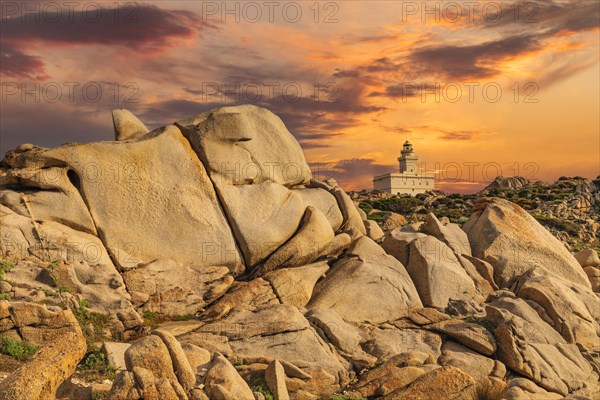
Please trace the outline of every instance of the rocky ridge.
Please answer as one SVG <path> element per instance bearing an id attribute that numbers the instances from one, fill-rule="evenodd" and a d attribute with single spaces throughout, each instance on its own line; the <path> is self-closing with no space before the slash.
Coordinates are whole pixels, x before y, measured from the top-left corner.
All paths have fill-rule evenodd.
<path id="1" fill-rule="evenodd" d="M 152 131 L 125 109 L 114 111 L 115 141 L 65 145 L 49 150 L 25 144 L 5 156 L 0 171 L 1 264 L 0 349 L 32 343 L 41 349 L 0 382 L 2 399 L 87 398 L 124 399 L 316 399 L 320 398 L 449 399 L 541 399 L 564 398 L 593 399 L 599 397 L 600 314 L 598 254 L 592 249 L 573 254 L 522 207 L 504 198 L 488 196 L 477 199 L 462 226 L 433 213 L 423 213 L 417 222 L 410 213 L 368 220 L 363 194 L 350 197 L 333 181 L 314 181 L 299 145 L 274 113 L 254 106 L 220 108 Z M 503 183 L 492 190 L 515 190 L 513 183 Z M 580 184 L 596 196 L 596 186 Z"/>

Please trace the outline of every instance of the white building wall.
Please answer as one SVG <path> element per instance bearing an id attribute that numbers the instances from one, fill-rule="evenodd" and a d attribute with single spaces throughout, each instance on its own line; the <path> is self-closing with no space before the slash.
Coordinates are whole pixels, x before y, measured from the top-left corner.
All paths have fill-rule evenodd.
<path id="1" fill-rule="evenodd" d="M 390 174 L 374 177 L 374 189 L 377 190 L 392 194 L 405 194 L 414 195 L 435 189 L 434 188 L 434 174 L 421 174 L 417 175 L 409 174 Z"/>

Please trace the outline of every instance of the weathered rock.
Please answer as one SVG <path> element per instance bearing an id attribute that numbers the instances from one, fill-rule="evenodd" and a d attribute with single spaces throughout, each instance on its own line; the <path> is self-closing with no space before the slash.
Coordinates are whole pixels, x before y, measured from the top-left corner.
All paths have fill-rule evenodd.
<path id="1" fill-rule="evenodd" d="M 351 362 L 359 370 L 372 365 L 376 362 L 376 358 L 369 355 L 361 349 L 360 344 L 362 338 L 357 328 L 343 320 L 333 309 L 317 309 L 309 311 L 306 315 L 307 319 L 317 328 L 321 331 L 326 341 L 334 345 L 339 353 Z"/>
<path id="2" fill-rule="evenodd" d="M 363 220 L 354 204 L 350 198 L 337 183 L 332 179 L 328 179 L 327 184 L 331 187 L 330 192 L 336 199 L 343 216 L 344 221 L 340 229 L 340 230 L 349 234 L 353 239 L 366 234 L 366 229 Z"/>
<path id="3" fill-rule="evenodd" d="M 558 393 L 550 392 L 545 390 L 526 378 L 519 377 L 508 380 L 508 387 L 505 393 L 505 398 L 519 400 L 558 400 L 566 398 Z"/>
<path id="4" fill-rule="evenodd" d="M 435 323 L 427 326 L 427 328 L 444 334 L 452 338 L 462 344 L 482 354 L 489 356 L 493 355 L 496 350 L 496 342 L 492 334 L 485 328 L 479 325 L 458 320 L 449 320 L 441 322 Z"/>
<path id="5" fill-rule="evenodd" d="M 478 294 L 473 281 L 464 270 L 453 251 L 445 244 L 431 236 L 417 238 L 409 244 L 409 261 L 406 266 L 422 301 L 425 306 L 443 308 L 447 306 L 449 300 L 471 300 Z"/>
<path id="6" fill-rule="evenodd" d="M 369 220 L 365 220 L 364 222 L 366 230 L 366 235 L 370 238 L 374 240 L 376 240 L 380 239 L 384 236 L 384 232 L 383 231 L 375 221 Z"/>
<path id="7" fill-rule="evenodd" d="M 173 391 L 181 398 L 187 398 L 185 391 L 179 382 L 175 373 L 172 360 L 168 348 L 160 337 L 154 335 L 150 335 L 134 343 L 125 353 L 125 360 L 128 371 L 132 371 L 134 367 L 144 368 L 151 372 L 157 384 L 165 380 L 165 386 L 170 386 Z M 157 390 L 161 391 L 158 387 Z"/>
<path id="8" fill-rule="evenodd" d="M 53 342 L 47 344 L 39 350 L 35 357 L 19 368 L 0 383 L 0 397 L 4 400 L 47 400 L 54 399 L 56 391 L 59 385 L 75 372 L 75 368 L 86 352 L 86 340 L 78 327 L 69 332 L 65 333 L 55 338 Z"/>
<path id="9" fill-rule="evenodd" d="M 305 213 L 305 206 L 300 196 L 282 185 L 271 182 L 265 182 L 260 184 L 246 185 L 236 185 L 220 184 L 216 186 L 223 203 L 223 207 L 239 244 L 247 266 L 252 267 L 264 260 L 272 253 L 291 238 L 297 230 Z"/>
<path id="10" fill-rule="evenodd" d="M 170 260 L 158 260 L 129 270 L 122 275 L 135 307 L 139 309 L 158 313 L 163 315 L 174 316 L 193 314 L 202 309 L 212 301 L 223 295 L 234 281 L 227 267 L 207 267 L 195 268 Z"/>
<path id="11" fill-rule="evenodd" d="M 490 263 L 475 257 L 470 256 L 466 255 L 462 255 L 462 258 L 466 259 L 471 262 L 476 269 L 480 276 L 484 278 L 490 285 L 493 290 L 498 290 L 498 286 L 495 281 L 494 276 L 494 268 Z"/>
<path id="12" fill-rule="evenodd" d="M 420 228 L 421 232 L 431 235 L 443 242 L 457 254 L 462 254 L 471 256 L 471 247 L 466 233 L 457 224 L 449 223 L 445 225 L 441 223 L 433 213 L 430 213 L 426 215 L 424 223 Z"/>
<path id="13" fill-rule="evenodd" d="M 407 232 L 397 229 L 387 233 L 383 240 L 381 246 L 386 252 L 394 257 L 401 262 L 404 266 L 408 265 L 409 259 L 409 251 L 410 243 L 420 238 L 425 238 L 426 234 L 415 232 Z"/>
<path id="14" fill-rule="evenodd" d="M 174 126 L 168 126 L 144 140 L 79 144 L 69 144 L 45 151 L 26 160 L 27 168 L 40 167 L 47 165 L 64 165 L 73 184 L 79 191 L 87 206 L 103 241 L 121 268 L 132 267 L 141 262 L 146 263 L 160 258 L 174 260 L 185 264 L 214 265 L 228 266 L 233 273 L 239 273 L 243 268 L 232 233 L 220 207 L 216 194 L 202 163 L 180 131 Z"/>
<path id="15" fill-rule="evenodd" d="M 105 397 L 109 400 L 137 400 L 141 399 L 142 394 L 137 386 L 135 377 L 133 372 L 126 371 L 122 371 L 118 374 L 117 374 L 110 390 Z"/>
<path id="16" fill-rule="evenodd" d="M 133 114 L 129 111 L 125 109 L 113 109 L 112 114 L 113 123 L 115 134 L 115 140 L 119 141 L 124 140 L 128 140 L 141 138 L 146 135 L 149 131 L 147 127 Z"/>
<path id="17" fill-rule="evenodd" d="M 586 267 L 590 266 L 595 267 L 600 267 L 600 258 L 595 250 L 587 249 L 574 254 L 575 259 L 577 260 L 582 267 Z"/>
<path id="18" fill-rule="evenodd" d="M 433 308 L 422 308 L 420 309 L 416 309 L 408 314 L 408 318 L 413 322 L 418 325 L 427 325 L 440 322 L 449 320 L 450 318 L 447 314 L 440 312 Z"/>
<path id="19" fill-rule="evenodd" d="M 4 310 L 2 314 L 7 315 L 0 326 L 0 337 L 6 336 L 12 330 L 18 331 L 18 335 L 22 340 L 42 346 L 52 343 L 62 337 L 66 334 L 80 331 L 79 325 L 73 313 L 69 310 L 64 310 L 59 307 L 53 306 L 47 306 L 26 302 L 8 302 L 0 301 L 0 307 Z"/>
<path id="20" fill-rule="evenodd" d="M 208 365 L 211 360 L 211 353 L 207 350 L 198 346 L 194 345 L 190 343 L 183 343 L 181 346 L 184 352 L 192 370 L 197 373 L 198 369 Z"/>
<path id="21" fill-rule="evenodd" d="M 228 337 L 223 335 L 215 334 L 204 332 L 190 332 L 177 337 L 177 338 L 183 345 L 190 344 L 207 350 L 211 354 L 220 353 L 227 357 L 233 357 L 234 355 L 233 351 L 229 343 Z"/>
<path id="22" fill-rule="evenodd" d="M 593 391 L 598 384 L 598 376 L 580 353 L 576 345 L 565 343 L 564 339 L 545 322 L 540 318 L 536 311 L 523 300 L 509 297 L 499 297 L 486 306 L 487 318 L 492 321 L 495 327 L 494 332 L 498 347 L 497 354 L 498 359 L 515 372 L 531 379 L 546 390 L 558 393 L 565 396 L 570 392 L 590 387 Z"/>
<path id="23" fill-rule="evenodd" d="M 519 176 L 508 177 L 498 176 L 483 190 L 488 191 L 492 189 L 512 189 L 512 190 L 521 188 L 531 183 L 529 180 L 523 177 Z"/>
<path id="24" fill-rule="evenodd" d="M 584 267 L 584 270 L 591 284 L 593 292 L 599 293 L 600 291 L 600 267 Z"/>
<path id="25" fill-rule="evenodd" d="M 191 366 L 181 345 L 173 335 L 166 331 L 160 329 L 156 329 L 152 333 L 160 338 L 167 347 L 173 366 L 174 372 L 178 379 L 178 381 L 186 392 L 188 392 L 195 387 L 196 379 L 195 372 Z"/>
<path id="26" fill-rule="evenodd" d="M 450 366 L 445 366 L 433 370 L 419 377 L 405 387 L 397 390 L 384 397 L 385 400 L 392 400 L 396 399 L 409 400 L 443 399 L 464 400 L 471 400 L 475 392 L 475 380 L 469 375 L 457 368 Z"/>
<path id="27" fill-rule="evenodd" d="M 319 279 L 328 271 L 329 265 L 325 262 L 320 262 L 300 267 L 280 269 L 269 273 L 263 276 L 263 279 L 269 282 L 281 303 L 295 306 L 301 308 L 306 306 L 312 295 L 314 287 Z"/>
<path id="28" fill-rule="evenodd" d="M 113 366 L 120 370 L 126 370 L 127 368 L 125 361 L 125 353 L 127 349 L 132 345 L 128 343 L 108 342 L 104 342 L 102 346 L 102 350 L 106 357 L 108 364 Z"/>
<path id="29" fill-rule="evenodd" d="M 439 335 L 426 330 L 414 329 L 395 329 L 369 328 L 365 335 L 367 339 L 360 344 L 363 350 L 382 361 L 398 354 L 414 351 L 431 354 L 435 360 L 440 356 L 442 341 Z"/>
<path id="30" fill-rule="evenodd" d="M 542 268 L 534 268 L 527 272 L 516 281 L 514 291 L 517 296 L 534 302 L 540 305 L 548 316 L 554 329 L 559 332 L 568 343 L 578 343 L 586 348 L 600 350 L 600 299 L 587 287 L 575 284 Z"/>
<path id="31" fill-rule="evenodd" d="M 359 397 L 378 397 L 387 395 L 409 384 L 422 375 L 436 368 L 434 361 L 430 354 L 413 351 L 399 354 L 382 363 L 382 364 L 368 371 L 361 376 L 354 389 L 350 394 Z"/>
<path id="32" fill-rule="evenodd" d="M 474 378 L 478 381 L 486 380 L 490 376 L 504 379 L 506 372 L 505 366 L 500 361 L 485 357 L 474 351 L 460 344 L 450 341 L 446 341 L 442 348 L 442 354 L 438 361 L 442 365 L 448 365 L 453 366 L 462 370 Z"/>
<path id="33" fill-rule="evenodd" d="M 205 386 L 205 390 L 210 399 L 219 400 L 255 400 L 252 392 L 248 385 L 240 376 L 233 365 L 220 353 L 216 353 L 213 358 L 212 362 L 206 374 L 204 382 Z"/>
<path id="34" fill-rule="evenodd" d="M 243 105 L 234 107 L 224 107 L 200 114 L 188 119 L 177 122 L 204 163 L 212 179 L 217 183 L 225 183 L 237 185 L 248 184 L 259 184 L 268 181 L 288 186 L 309 183 L 312 175 L 299 144 L 287 129 L 279 117 L 268 110 L 252 105 Z"/>
<path id="35" fill-rule="evenodd" d="M 289 400 L 290 398 L 287 390 L 286 383 L 285 378 L 286 380 L 285 372 L 283 367 L 279 361 L 275 360 L 270 363 L 265 371 L 265 380 L 267 385 L 273 394 L 275 400 Z"/>
<path id="36" fill-rule="evenodd" d="M 393 212 L 389 212 L 385 214 L 384 219 L 382 223 L 382 229 L 385 231 L 391 231 L 404 225 L 408 223 L 405 217 L 399 214 Z"/>
<path id="37" fill-rule="evenodd" d="M 161 382 L 158 383 L 159 387 L 157 389 L 157 383 L 152 372 L 144 368 L 135 366 L 132 370 L 136 385 L 139 389 L 141 393 L 141 397 L 144 399 L 156 399 L 165 398 L 170 400 L 178 399 L 176 394 L 169 385 Z"/>
<path id="38" fill-rule="evenodd" d="M 548 270 L 574 283 L 580 284 L 589 288 L 590 284 L 577 261 L 560 242 L 528 213 L 517 205 L 505 200 L 497 198 L 481 198 L 474 207 L 474 212 L 463 227 L 469 238 L 474 256 L 489 262 L 494 267 L 496 282 L 503 287 L 509 287 L 512 281 L 533 267 L 540 267 Z"/>
<path id="39" fill-rule="evenodd" d="M 305 205 L 313 207 L 321 211 L 327 218 L 333 230 L 337 232 L 343 223 L 344 218 L 335 197 L 329 191 L 322 188 L 300 188 L 293 191 L 301 197 Z"/>
<path id="40" fill-rule="evenodd" d="M 219 319 L 233 309 L 240 309 L 253 310 L 260 306 L 271 304 L 281 304 L 276 295 L 270 282 L 262 278 L 258 278 L 248 282 L 235 282 L 231 289 L 220 299 L 209 307 L 203 315 L 205 319 L 214 320 Z"/>
<path id="41" fill-rule="evenodd" d="M 16 267 L 5 273 L 5 279 L 11 280 L 16 299 L 28 301 L 34 300 L 61 305 L 58 297 L 52 297 L 61 287 L 78 294 L 92 304 L 95 311 L 111 315 L 116 322 L 120 314 L 133 316 L 135 313 L 121 276 L 114 265 L 102 242 L 94 236 L 52 221 L 36 222 L 17 214 L 0 205 L 0 222 L 2 226 L 2 240 L 0 240 L 0 249 L 5 256 L 17 260 Z M 133 325 L 126 327 L 121 323 L 114 326 L 115 332 L 132 329 L 143 324 L 138 314 Z"/>
<path id="42" fill-rule="evenodd" d="M 308 309 L 326 308 L 334 309 L 344 320 L 356 322 L 369 321 L 373 323 L 383 322 L 399 318 L 407 314 L 410 309 L 423 307 L 413 284 L 403 266 L 391 256 L 386 255 L 382 248 L 370 239 L 366 237 L 359 237 L 347 252 L 345 257 L 336 262 L 325 278 L 318 282 L 315 288 L 313 296 L 307 306 Z M 360 302 L 356 297 L 360 293 Z"/>
<path id="43" fill-rule="evenodd" d="M 351 244 L 352 240 L 351 236 L 346 233 L 341 233 L 336 235 L 332 241 L 325 247 L 321 253 L 320 257 L 337 257 L 341 255 L 344 251 L 348 249 Z"/>
<path id="44" fill-rule="evenodd" d="M 315 261 L 326 247 L 334 238 L 334 233 L 327 219 L 323 213 L 317 209 L 310 206 L 306 209 L 298 230 L 290 240 L 275 251 L 260 267 L 260 273 L 263 274 L 281 268 L 287 268 L 301 266 Z"/>
<path id="45" fill-rule="evenodd" d="M 236 357 L 241 360 L 262 358 L 279 360 L 283 365 L 285 361 L 294 364 L 311 376 L 304 389 L 316 395 L 332 394 L 348 383 L 350 366 L 325 343 L 296 308 L 288 305 L 274 305 L 258 308 L 253 312 L 246 310 L 234 310 L 217 322 L 207 324 L 198 330 L 196 334 L 208 334 L 221 335 L 227 337 L 232 350 Z"/>

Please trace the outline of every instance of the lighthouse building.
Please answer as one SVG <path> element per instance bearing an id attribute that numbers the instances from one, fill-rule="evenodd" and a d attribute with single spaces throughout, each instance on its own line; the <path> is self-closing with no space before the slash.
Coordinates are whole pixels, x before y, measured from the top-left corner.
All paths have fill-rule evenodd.
<path id="1" fill-rule="evenodd" d="M 405 194 L 414 195 L 435 189 L 434 188 L 434 174 L 421 173 L 419 170 L 418 161 L 419 158 L 415 152 L 411 143 L 406 141 L 403 146 L 400 157 L 398 158 L 399 164 L 399 173 L 388 173 L 383 175 L 377 176 L 373 178 L 374 190 L 382 191 L 392 194 Z"/>

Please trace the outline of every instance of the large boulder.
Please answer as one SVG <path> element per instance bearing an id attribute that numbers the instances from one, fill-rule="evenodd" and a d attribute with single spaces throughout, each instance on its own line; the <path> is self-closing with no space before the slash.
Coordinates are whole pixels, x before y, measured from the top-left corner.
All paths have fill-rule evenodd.
<path id="1" fill-rule="evenodd" d="M 287 305 L 279 304 L 259 307 L 254 311 L 235 309 L 218 321 L 208 323 L 194 332 L 205 340 L 210 335 L 225 337 L 233 353 L 240 360 L 275 359 L 295 365 L 311 376 L 304 384 L 304 390 L 317 395 L 326 395 L 334 393 L 349 383 L 351 366 L 333 348 L 324 341 L 297 308 Z M 184 342 L 195 335 L 190 334 L 179 339 Z"/>
<path id="2" fill-rule="evenodd" d="M 512 281 L 533 267 L 541 267 L 572 282 L 589 288 L 590 284 L 583 270 L 573 255 L 567 250 L 563 244 L 541 225 L 528 213 L 517 205 L 506 200 L 495 198 L 480 198 L 474 207 L 474 212 L 463 227 L 468 236 L 473 251 L 473 255 L 490 263 L 494 266 L 496 282 L 503 287 L 508 287 Z"/>
<path id="3" fill-rule="evenodd" d="M 471 376 L 457 368 L 450 366 L 445 366 L 433 370 L 420 376 L 408 385 L 393 392 L 382 398 L 385 400 L 416 400 L 435 399 L 472 400 L 475 394 L 476 382 Z"/>
<path id="4" fill-rule="evenodd" d="M 424 224 L 420 226 L 420 231 L 429 235 L 433 236 L 447 245 L 457 254 L 462 254 L 471 256 L 471 247 L 467 236 L 463 230 L 461 229 L 459 225 L 451 223 L 444 224 L 432 213 L 428 213 L 425 218 Z"/>
<path id="5" fill-rule="evenodd" d="M 274 292 L 279 300 L 283 304 L 289 304 L 301 308 L 306 306 L 312 296 L 313 290 L 317 282 L 329 269 L 329 265 L 325 262 L 319 262 L 300 267 L 279 269 L 266 274 L 262 278 L 270 283 Z"/>
<path id="6" fill-rule="evenodd" d="M 44 346 L 54 342 L 68 333 L 79 332 L 80 328 L 77 320 L 70 310 L 65 310 L 56 306 L 48 306 L 27 302 L 14 302 L 0 301 L 0 338 L 17 338 L 37 345 Z"/>
<path id="7" fill-rule="evenodd" d="M 38 344 L 41 337 L 45 339 L 42 346 L 33 359 L 24 364 L 0 383 L 0 398 L 4 400 L 49 400 L 54 399 L 58 387 L 70 376 L 74 373 L 77 365 L 85 354 L 87 348 L 85 338 L 72 313 L 68 311 L 51 313 L 41 310 L 45 307 L 38 305 L 31 305 L 15 303 L 11 308 L 7 303 L 2 301 L 0 305 L 0 318 L 5 317 L 9 310 L 17 326 L 26 326 L 31 323 L 37 322 L 36 330 L 44 330 L 52 332 L 51 338 L 46 335 L 35 335 Z"/>
<path id="8" fill-rule="evenodd" d="M 134 266 L 141 262 L 149 262 L 159 258 L 170 259 L 189 264 L 212 265 L 226 265 L 237 274 L 243 269 L 231 230 L 220 207 L 214 188 L 202 163 L 180 130 L 174 126 L 168 126 L 142 140 L 131 140 L 115 142 L 98 142 L 83 144 L 68 144 L 53 149 L 31 151 L 6 160 L 13 170 L 37 171 L 45 168 L 58 166 L 64 169 L 70 186 L 79 192 L 88 209 L 100 237 L 108 250 L 121 268 Z"/>
<path id="9" fill-rule="evenodd" d="M 204 380 L 205 390 L 210 399 L 219 400 L 253 400 L 254 398 L 252 391 L 246 382 L 242 378 L 230 362 L 220 353 L 216 353 L 209 367 Z"/>
<path id="10" fill-rule="evenodd" d="M 288 186 L 297 185 L 310 182 L 312 175 L 301 148 L 298 143 L 279 118 L 269 110 L 252 105 L 245 105 L 234 107 L 225 107 L 213 110 L 176 123 L 181 128 L 204 163 L 213 181 L 235 185 L 244 184 L 258 184 L 268 181 Z"/>
<path id="11" fill-rule="evenodd" d="M 409 244 L 409 260 L 406 267 L 424 305 L 429 307 L 446 308 L 450 300 L 473 300 L 478 294 L 474 282 L 469 276 L 450 247 L 432 236 L 417 237 Z"/>
<path id="12" fill-rule="evenodd" d="M 591 249 L 587 249 L 574 254 L 575 258 L 579 263 L 582 267 L 586 267 L 590 266 L 595 267 L 600 267 L 600 258 L 595 250 Z"/>
<path id="13" fill-rule="evenodd" d="M 363 350 L 380 360 L 386 360 L 398 354 L 413 351 L 430 354 L 436 361 L 441 353 L 442 340 L 439 334 L 422 329 L 399 329 L 392 327 L 374 327 L 368 326 L 363 328 L 365 339 L 360 343 Z"/>
<path id="14" fill-rule="evenodd" d="M 423 307 L 413 283 L 403 265 L 391 256 L 387 255 L 383 249 L 365 235 L 355 241 L 344 257 L 337 261 L 324 279 L 318 282 L 314 290 L 313 296 L 307 306 L 308 309 L 331 308 L 347 321 L 359 322 L 368 321 L 374 323 L 383 322 L 399 318 L 407 314 L 410 309 Z"/>
<path id="15" fill-rule="evenodd" d="M 564 396 L 572 392 L 593 393 L 598 390 L 598 375 L 582 355 L 575 344 L 569 344 L 524 300 L 516 298 L 508 292 L 495 297 L 486 307 L 487 319 L 493 323 L 495 336 L 498 348 L 496 355 L 499 360 L 512 370 L 528 378 L 546 390 L 560 394 Z"/>
<path id="16" fill-rule="evenodd" d="M 550 324 L 559 332 L 568 343 L 575 343 L 589 349 L 600 351 L 600 298 L 588 288 L 575 284 L 542 268 L 534 268 L 523 275 L 516 282 L 514 291 L 517 296 L 536 303 L 542 308 L 550 320 Z"/>
<path id="17" fill-rule="evenodd" d="M 63 382 L 74 373 L 79 362 L 86 353 L 86 341 L 81 332 L 74 333 L 72 332 L 58 337 L 56 341 L 40 349 L 36 357 L 19 368 L 0 383 L 0 398 L 7 400 L 50 400 L 55 398 L 56 391 Z"/>

